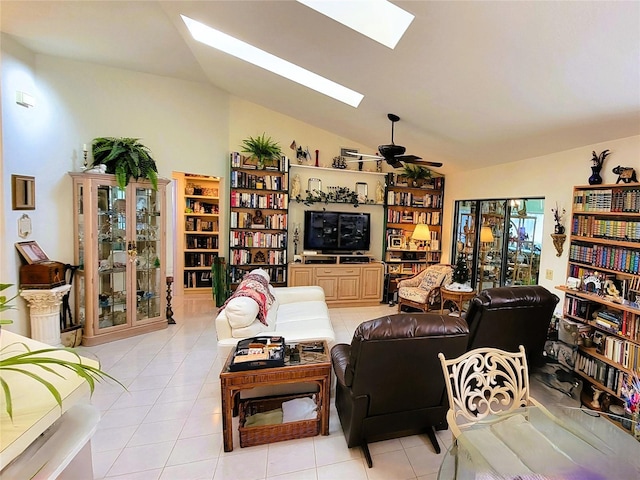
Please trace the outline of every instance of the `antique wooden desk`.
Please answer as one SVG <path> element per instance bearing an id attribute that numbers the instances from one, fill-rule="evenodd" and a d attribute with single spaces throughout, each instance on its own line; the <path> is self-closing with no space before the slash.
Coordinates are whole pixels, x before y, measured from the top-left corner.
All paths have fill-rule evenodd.
<path id="1" fill-rule="evenodd" d="M 327 342 L 310 342 L 311 343 L 323 343 L 324 353 L 308 352 L 301 352 L 300 363 L 292 363 L 287 359 L 284 367 L 259 369 L 231 372 L 229 368 L 233 355 L 233 350 L 230 354 L 220 373 L 223 422 L 224 451 L 229 452 L 233 450 L 233 434 L 232 419 L 235 400 L 240 391 L 257 387 L 284 384 L 307 383 L 317 383 L 320 402 L 320 434 L 329 435 L 329 414 L 331 371 L 331 365 Z"/>

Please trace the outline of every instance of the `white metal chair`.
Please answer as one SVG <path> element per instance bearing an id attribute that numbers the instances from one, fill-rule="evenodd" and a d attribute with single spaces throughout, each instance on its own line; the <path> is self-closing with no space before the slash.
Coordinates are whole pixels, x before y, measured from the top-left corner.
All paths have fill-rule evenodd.
<path id="1" fill-rule="evenodd" d="M 510 411 L 530 405 L 534 405 L 543 409 L 542 405 L 529 395 L 529 383 L 528 368 L 524 348 L 521 344 L 518 352 L 508 352 L 494 348 L 481 348 L 469 351 L 457 358 L 446 360 L 443 354 L 439 354 L 449 401 L 449 409 L 447 413 L 447 421 L 454 438 L 460 437 L 461 430 L 491 415 Z"/>

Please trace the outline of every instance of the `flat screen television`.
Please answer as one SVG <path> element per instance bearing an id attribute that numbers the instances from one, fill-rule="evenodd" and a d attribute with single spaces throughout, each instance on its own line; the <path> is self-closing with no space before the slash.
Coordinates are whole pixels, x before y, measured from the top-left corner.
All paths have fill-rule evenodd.
<path id="1" fill-rule="evenodd" d="M 370 213 L 354 213 L 323 211 L 314 211 L 306 210 L 305 215 L 303 242 L 304 250 L 318 250 L 324 253 L 342 253 L 369 250 L 370 246 Z"/>

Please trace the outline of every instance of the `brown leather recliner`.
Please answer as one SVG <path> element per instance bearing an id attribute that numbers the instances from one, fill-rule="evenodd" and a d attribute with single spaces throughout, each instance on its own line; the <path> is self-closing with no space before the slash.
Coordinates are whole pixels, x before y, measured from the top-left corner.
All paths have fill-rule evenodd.
<path id="1" fill-rule="evenodd" d="M 469 341 L 468 350 L 485 347 L 492 347 L 516 353 L 520 345 L 524 345 L 529 366 L 540 366 L 543 362 L 543 351 L 553 313 L 559 298 L 541 286 L 516 286 L 485 289 L 472 299 L 465 318 L 469 327 Z"/>
<path id="2" fill-rule="evenodd" d="M 468 329 L 464 319 L 437 314 L 407 313 L 391 315 L 364 322 L 355 330 L 351 344 L 336 344 L 330 352 L 337 379 L 335 403 L 347 442 L 348 447 L 361 446 L 369 467 L 373 463 L 366 443 L 421 433 L 427 433 L 437 454 L 441 452 L 433 429 L 443 430 L 447 428 L 446 415 L 448 408 L 447 396 L 438 356 L 441 351 L 447 358 L 457 357 L 466 351 L 468 340 Z"/>

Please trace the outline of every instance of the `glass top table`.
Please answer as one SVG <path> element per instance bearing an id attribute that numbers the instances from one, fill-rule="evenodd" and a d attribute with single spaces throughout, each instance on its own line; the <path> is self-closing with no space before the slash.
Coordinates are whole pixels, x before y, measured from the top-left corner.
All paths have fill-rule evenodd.
<path id="1" fill-rule="evenodd" d="M 601 413 L 577 408 L 563 407 L 556 409 L 552 415 L 545 409 L 532 406 L 485 419 L 464 430 L 445 454 L 438 475 L 438 480 L 461 479 L 510 479 L 517 478 L 595 480 L 640 478 L 640 443 L 630 434 L 603 417 Z"/>

